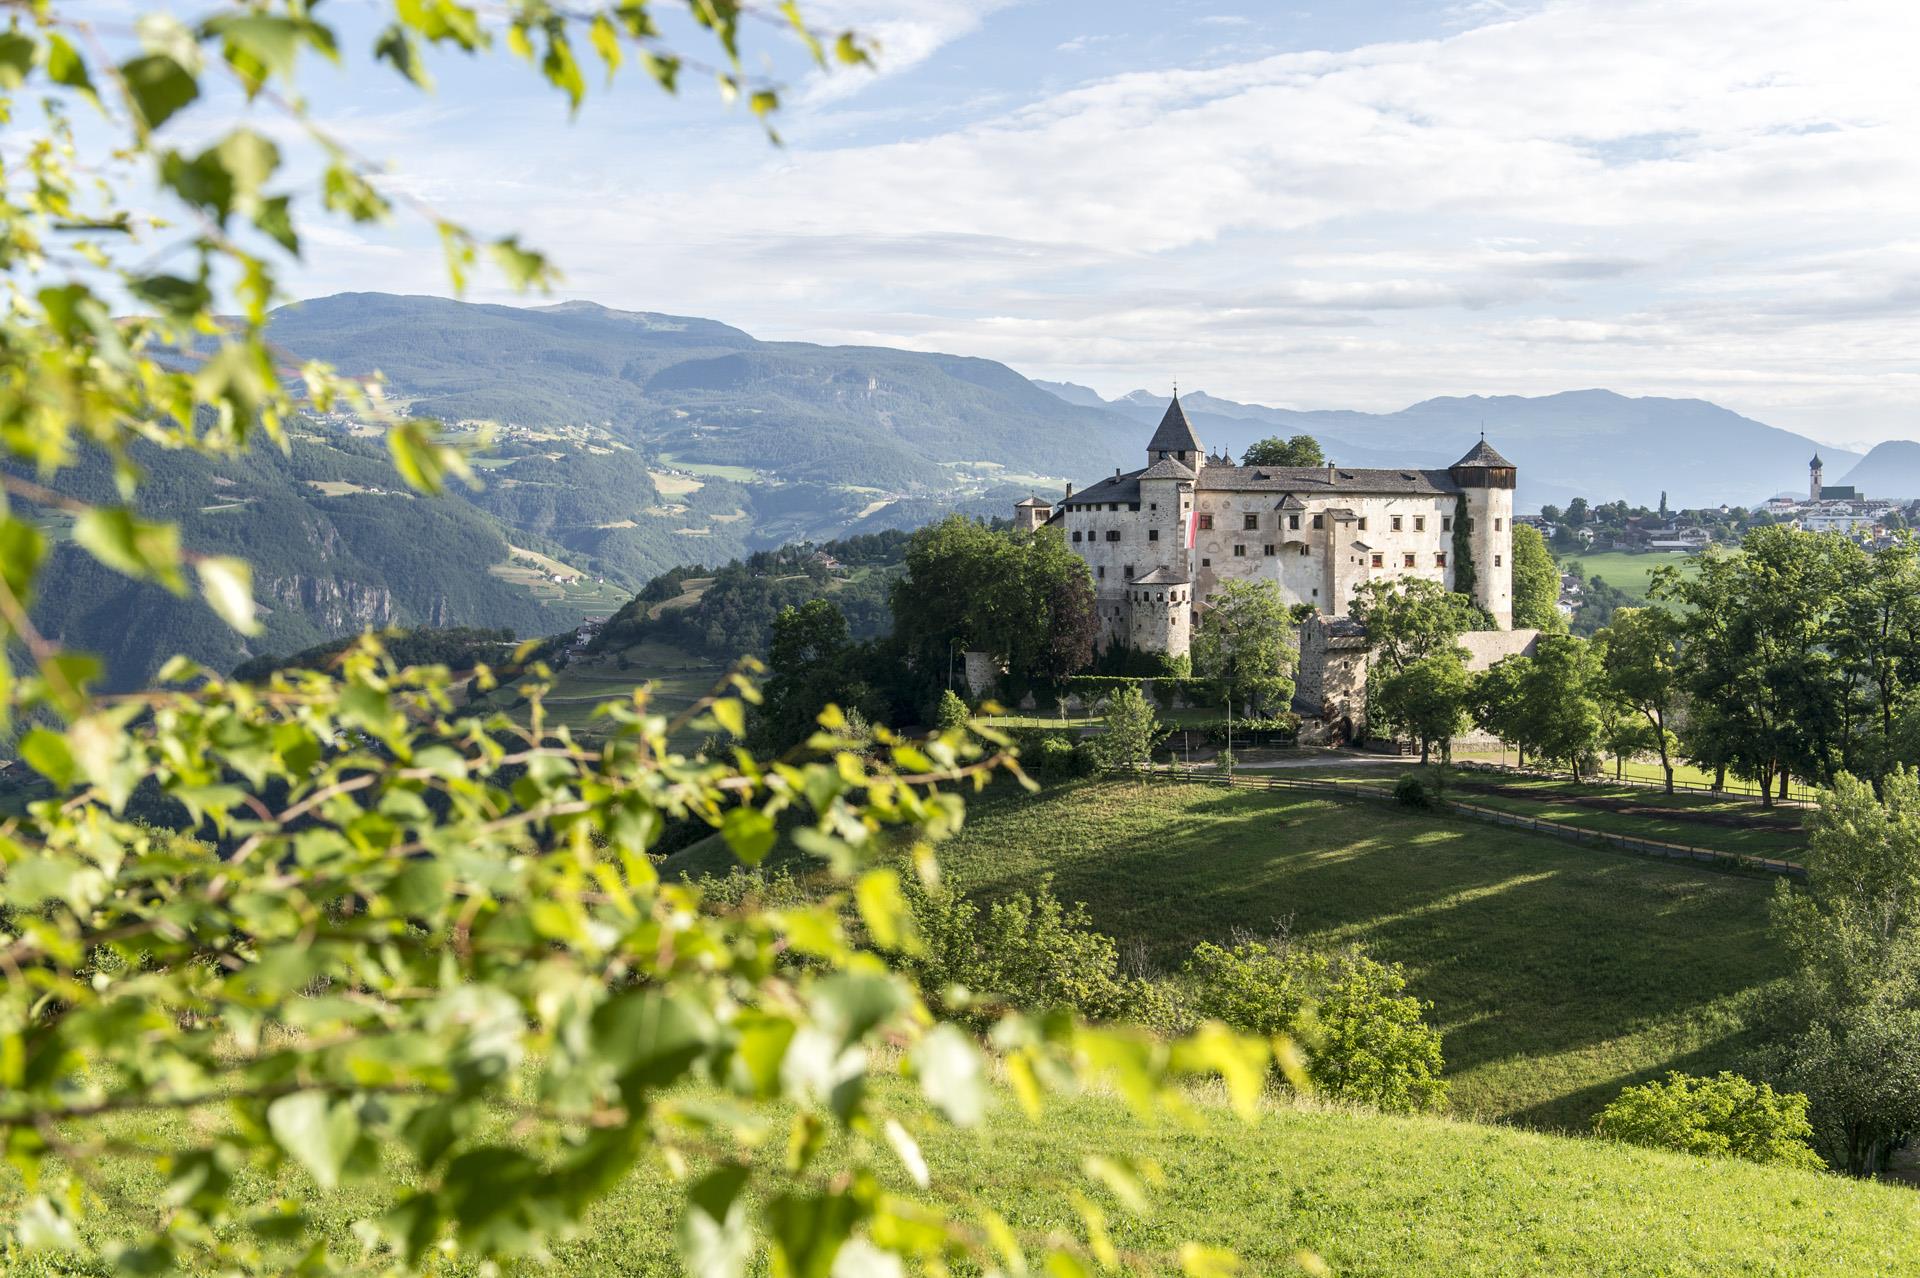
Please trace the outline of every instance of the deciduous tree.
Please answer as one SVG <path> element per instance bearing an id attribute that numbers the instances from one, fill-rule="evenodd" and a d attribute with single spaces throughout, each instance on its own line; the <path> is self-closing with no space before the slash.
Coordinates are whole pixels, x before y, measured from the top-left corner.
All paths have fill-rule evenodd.
<path id="1" fill-rule="evenodd" d="M 1243 454 L 1241 462 L 1243 466 L 1301 467 L 1317 467 L 1326 464 L 1323 451 L 1318 441 L 1309 434 L 1297 434 L 1287 439 L 1271 436 L 1249 445 Z"/>
<path id="2" fill-rule="evenodd" d="M 1212 681 L 1222 694 L 1243 706 L 1284 709 L 1293 695 L 1292 674 L 1298 661 L 1297 627 L 1274 581 L 1228 581 L 1214 593 L 1200 619 L 1190 647 L 1195 676 Z"/>
<path id="3" fill-rule="evenodd" d="M 1552 555 L 1539 531 L 1530 526 L 1516 523 L 1512 529 L 1511 561 L 1513 609 L 1512 619 L 1514 627 L 1538 629 L 1546 632 L 1564 631 L 1567 627 L 1566 618 L 1559 612 L 1560 574 Z"/>

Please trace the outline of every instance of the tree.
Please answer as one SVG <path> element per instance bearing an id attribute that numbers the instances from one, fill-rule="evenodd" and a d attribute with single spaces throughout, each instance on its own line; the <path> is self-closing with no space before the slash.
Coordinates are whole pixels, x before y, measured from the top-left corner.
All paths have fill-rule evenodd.
<path id="1" fill-rule="evenodd" d="M 1249 445 L 1243 454 L 1241 462 L 1242 466 L 1295 467 L 1318 467 L 1325 464 L 1323 449 L 1315 438 L 1306 434 L 1297 434 L 1283 441 L 1279 436 L 1271 436 Z"/>
<path id="2" fill-rule="evenodd" d="M 640 1162 L 686 1169 L 676 1238 L 686 1272 L 742 1275 L 763 1251 L 778 1274 L 1002 1264 L 986 1240 L 1001 1223 L 937 1192 L 880 1190 L 897 1165 L 929 1186 L 922 1157 L 888 1094 L 864 1086 L 876 1050 L 948 1122 L 978 1122 L 987 1073 L 977 1040 L 934 1017 L 916 987 L 885 960 L 919 947 L 889 847 L 940 840 L 963 819 L 959 793 L 1006 762 L 957 734 L 919 745 L 873 728 L 873 747 L 780 764 L 682 757 L 671 731 L 743 733 L 753 684 L 738 676 L 670 715 L 642 688 L 596 707 L 591 745 L 555 721 L 536 665 L 521 722 L 461 708 L 444 666 L 399 667 L 369 640 L 317 671 L 281 671 L 245 686 L 176 659 L 155 689 L 110 700 L 93 695 L 99 664 L 39 631 L 29 613 L 49 544 L 23 507 L 60 512 L 76 549 L 124 576 L 201 597 L 238 632 L 258 629 L 248 564 L 199 552 L 135 507 L 137 442 L 222 458 L 288 434 L 296 412 L 344 407 L 382 426 L 397 473 L 424 495 L 467 473 L 473 437 L 388 412 L 369 387 L 313 364 L 291 377 L 264 332 L 286 263 L 329 238 L 307 233 L 311 203 L 360 225 L 422 208 L 309 117 L 293 74 L 302 58 L 349 59 L 361 77 L 381 62 L 424 89 L 428 45 L 486 56 L 500 42 L 576 107 L 588 91 L 585 50 L 610 73 L 636 64 L 670 90 L 688 57 L 660 29 L 702 42 L 726 91 L 766 116 L 778 91 L 745 68 L 740 5 L 688 3 L 688 21 L 659 23 L 661 4 L 378 5 L 370 58 L 322 6 L 221 3 L 191 27 L 162 11 L 119 15 L 110 30 L 63 6 L 22 7 L 0 39 L 0 113 L 22 174 L 0 194 L 0 256 L 8 287 L 0 338 L 0 443 L 13 463 L 0 476 L 0 731 L 25 724 L 17 750 L 56 798 L 7 820 L 0 892 L 0 1137 L 17 1178 L 3 1227 L 9 1265 L 102 1271 L 384 1273 L 515 1270 L 543 1259 Z M 1216 1030 L 1150 1051 L 1138 1032 L 1007 1012 L 993 1032 L 1015 1070 L 1042 1083 L 1110 1073 L 1143 1113 L 1175 1105 L 1182 1075 L 1224 1076 L 1244 1113 L 1256 1102 L 1272 1046 Z M 749 867 L 783 850 L 818 858 L 828 895 L 790 910 L 704 903 L 698 887 L 663 879 L 653 859 L 668 832 L 711 835 Z M 458 289 L 484 259 L 520 288 L 551 280 L 548 261 L 511 234 L 488 241 L 427 210 Z M 321 1200 L 348 1189 L 356 1226 L 255 1192 L 286 1168 L 304 1172 Z M 119 487 L 91 503 L 58 488 L 81 455 L 110 461 Z M 794 20 L 798 44 L 821 60 L 865 61 L 863 41 Z M 1100 1247 L 1064 1234 L 1033 1244 L 1038 1267 L 1088 1270 Z M 131 819 L 136 791 L 184 812 L 178 831 Z M 93 1177 L 106 1162 L 132 1163 L 137 1199 Z M 213 115 L 236 85 L 252 109 L 232 128 Z M 271 133 L 297 138 L 317 162 L 286 167 Z M 796 1134 L 772 1153 L 759 1139 L 776 1122 Z"/>
<path id="3" fill-rule="evenodd" d="M 1866 784 L 1843 774 L 1807 822 L 1810 849 L 1806 884 L 1798 891 L 1780 887 L 1773 903 L 1774 929 L 1794 961 L 1792 980 L 1776 1029 L 1771 1073 L 1812 1097 L 1814 1122 L 1834 1160 L 1857 1176 L 1881 1169 L 1892 1150 L 1920 1125 L 1920 776 L 1901 768 L 1885 778 L 1881 799 Z"/>
<path id="4" fill-rule="evenodd" d="M 1560 575 L 1552 555 L 1539 531 L 1527 525 L 1515 524 L 1512 530 L 1511 562 L 1513 599 L 1512 620 L 1515 627 L 1554 631 L 1566 630 L 1566 620 L 1559 611 Z"/>
<path id="5" fill-rule="evenodd" d="M 1135 770 L 1150 761 L 1153 749 L 1168 735 L 1160 725 L 1154 706 L 1137 685 L 1127 685 L 1110 696 L 1104 722 L 1105 730 L 1095 743 L 1097 757 L 1105 767 Z"/>
<path id="6" fill-rule="evenodd" d="M 1772 1087 L 1725 1071 L 1710 1079 L 1670 1071 L 1664 1080 L 1627 1088 L 1596 1117 L 1595 1131 L 1602 1136 L 1630 1143 L 1703 1155 L 1735 1157 L 1759 1163 L 1818 1170 L 1827 1165 L 1810 1146 L 1814 1131 L 1808 1119 L 1808 1097 L 1798 1093 L 1776 1093 Z"/>
<path id="7" fill-rule="evenodd" d="M 1247 706 L 1285 708 L 1293 695 L 1292 673 L 1297 661 L 1296 628 L 1276 582 L 1239 580 L 1226 582 L 1211 598 L 1192 639 L 1191 654 L 1196 676 L 1213 682 L 1222 695 Z"/>
<path id="8" fill-rule="evenodd" d="M 1581 775 L 1595 754 L 1600 734 L 1598 692 L 1604 687 L 1595 655 L 1586 641 L 1564 635 L 1542 635 L 1530 656 L 1512 656 L 1499 661 L 1474 682 L 1471 710 L 1475 723 L 1517 746 L 1523 759 L 1530 754 L 1542 762 L 1562 764 Z"/>
<path id="9" fill-rule="evenodd" d="M 1018 678 L 1053 686 L 1091 663 L 1098 624 L 1091 581 L 1085 562 L 1072 551 L 1057 528 L 1042 528 L 1032 533 L 995 530 L 975 520 L 955 515 L 915 533 L 906 554 L 907 572 L 893 585 L 890 600 L 896 638 L 904 644 L 910 664 L 926 678 L 944 675 L 954 648 L 986 651 Z"/>
<path id="10" fill-rule="evenodd" d="M 807 739 L 817 728 L 816 718 L 829 703 L 870 718 L 876 696 L 865 678 L 859 648 L 850 641 L 845 617 L 831 600 L 817 598 L 797 607 L 785 607 L 775 618 L 762 702 L 753 715 L 752 739 L 757 748 L 777 754 Z"/>
<path id="11" fill-rule="evenodd" d="M 965 701 L 950 689 L 943 690 L 936 713 L 936 727 L 943 732 L 965 728 L 970 721 L 971 713 Z"/>
<path id="12" fill-rule="evenodd" d="M 1366 628 L 1370 654 L 1375 663 L 1382 663 L 1391 671 L 1397 671 L 1433 653 L 1456 646 L 1457 637 L 1464 631 L 1490 629 L 1492 619 L 1466 596 L 1424 579 L 1401 578 L 1369 580 L 1355 592 L 1348 614 Z"/>
<path id="13" fill-rule="evenodd" d="M 1680 664 L 1675 620 L 1666 610 L 1641 608 L 1615 610 L 1610 626 L 1595 636 L 1604 674 L 1615 693 L 1645 719 L 1649 729 L 1649 742 L 1659 754 L 1667 794 L 1674 792 L 1673 737 L 1669 722 L 1680 701 Z"/>
<path id="14" fill-rule="evenodd" d="M 1431 748 L 1437 741 L 1449 761 L 1452 738 L 1467 726 L 1467 708 L 1472 686 L 1462 650 L 1452 646 L 1425 655 L 1400 670 L 1383 669 L 1384 678 L 1370 681 L 1369 719 L 1392 732 L 1403 733 L 1419 743 L 1422 765 L 1429 763 Z"/>
<path id="15" fill-rule="evenodd" d="M 1302 1038 L 1310 1044 L 1305 1074 L 1318 1094 L 1394 1112 L 1409 1113 L 1444 1109 L 1449 1085 L 1442 1079 L 1441 1035 L 1422 1018 L 1431 1006 L 1405 994 L 1406 979 L 1399 965 L 1382 965 L 1356 948 L 1330 954 L 1294 946 L 1243 942 L 1228 949 L 1203 941 L 1183 969 L 1197 1013 L 1247 1033 Z"/>

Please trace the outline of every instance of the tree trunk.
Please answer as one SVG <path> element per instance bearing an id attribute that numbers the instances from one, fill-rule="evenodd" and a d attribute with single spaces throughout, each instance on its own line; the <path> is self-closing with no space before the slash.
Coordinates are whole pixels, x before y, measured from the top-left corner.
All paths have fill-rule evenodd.
<path id="1" fill-rule="evenodd" d="M 1779 788 L 1778 797 L 1782 800 L 1788 799 L 1789 773 L 1783 766 L 1779 774 Z"/>
<path id="2" fill-rule="evenodd" d="M 1616 781 L 1620 781 L 1624 779 L 1624 757 L 1621 753 L 1616 753 Z"/>
<path id="3" fill-rule="evenodd" d="M 1421 764 L 1424 768 L 1429 762 L 1429 756 L 1430 744 L 1429 740 L 1423 737 L 1421 740 Z"/>
<path id="4" fill-rule="evenodd" d="M 1764 810 L 1773 808 L 1772 781 L 1774 773 L 1774 768 L 1772 764 L 1768 764 L 1762 771 L 1759 781 L 1760 796 Z"/>
<path id="5" fill-rule="evenodd" d="M 1725 788 L 1726 770 L 1725 765 L 1716 765 L 1715 778 L 1711 788 L 1716 792 L 1724 792 Z"/>

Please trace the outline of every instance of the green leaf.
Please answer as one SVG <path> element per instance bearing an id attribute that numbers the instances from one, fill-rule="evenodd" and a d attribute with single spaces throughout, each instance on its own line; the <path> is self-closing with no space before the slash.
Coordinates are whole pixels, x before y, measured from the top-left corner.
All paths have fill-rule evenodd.
<path id="1" fill-rule="evenodd" d="M 863 1215 L 862 1206 L 847 1194 L 829 1192 L 816 1195 L 782 1194 L 770 1201 L 765 1209 L 772 1236 L 772 1269 L 777 1278 L 831 1278 L 835 1258 Z"/>
<path id="2" fill-rule="evenodd" d="M 245 560 L 227 556 L 209 556 L 199 560 L 196 565 L 203 595 L 208 603 L 227 624 L 241 633 L 251 635 L 260 633 L 261 627 L 255 615 L 256 605 L 252 593 L 251 567 Z"/>
<path id="3" fill-rule="evenodd" d="M 72 531 L 73 539 L 103 564 L 135 579 L 158 581 L 176 594 L 184 594 L 187 586 L 181 573 L 181 556 L 176 525 L 141 521 L 124 507 L 102 507 L 90 509 L 76 519 Z"/>
<path id="4" fill-rule="evenodd" d="M 938 1024 L 913 1046 L 911 1062 L 927 1100 L 949 1121 L 959 1126 L 971 1126 L 980 1122 L 984 1115 L 988 1095 L 980 1052 L 965 1032 L 950 1023 Z"/>
<path id="5" fill-rule="evenodd" d="M 129 61 L 120 67 L 120 75 L 147 130 L 156 129 L 199 96 L 199 88 L 195 77 L 173 57 L 164 54 L 152 53 Z"/>
<path id="6" fill-rule="evenodd" d="M 37 727 L 28 731 L 21 739 L 18 746 L 20 758 L 52 783 L 58 789 L 64 791 L 72 784 L 77 774 L 74 758 L 64 736 L 44 728 Z"/>
<path id="7" fill-rule="evenodd" d="M 855 888 L 855 899 L 862 919 L 876 946 L 888 951 L 914 951 L 919 949 L 919 938 L 914 929 L 912 913 L 902 892 L 898 873 L 883 869 L 863 874 Z"/>
<path id="8" fill-rule="evenodd" d="M 333 1189 L 339 1184 L 340 1176 L 360 1136 L 360 1123 L 354 1108 L 346 1101 L 336 1101 L 320 1091 L 306 1091 L 277 1099 L 267 1107 L 268 1128 L 282 1149 L 302 1165 L 323 1189 Z"/>
<path id="9" fill-rule="evenodd" d="M 747 734 L 746 729 L 744 709 L 741 702 L 735 698 L 721 698 L 714 701 L 710 708 L 715 719 L 725 731 L 737 739 L 745 739 Z"/>
<path id="10" fill-rule="evenodd" d="M 443 485 L 448 469 L 444 448 L 433 439 L 427 423 L 410 419 L 388 431 L 388 444 L 397 470 L 410 486 L 425 492 L 438 492 Z"/>
<path id="11" fill-rule="evenodd" d="M 172 275 L 160 275 L 130 278 L 126 286 L 135 297 L 178 320 L 189 321 L 212 305 L 212 295 L 205 282 Z"/>
<path id="12" fill-rule="evenodd" d="M 23 603 L 28 601 L 33 580 L 45 553 L 46 543 L 42 534 L 31 524 L 12 518 L 0 518 L 0 579 L 17 600 Z"/>
<path id="13" fill-rule="evenodd" d="M 55 32 L 49 34 L 46 61 L 49 77 L 56 83 L 80 91 L 92 98 L 97 98 L 86 62 L 63 36 Z"/>
<path id="14" fill-rule="evenodd" d="M 387 62 L 406 79 L 423 90 L 432 91 L 433 81 L 420 56 L 418 45 L 410 33 L 398 24 L 391 24 L 381 32 L 374 45 L 375 60 Z"/>
<path id="15" fill-rule="evenodd" d="M 749 867 L 756 866 L 771 852 L 777 841 L 777 832 L 774 820 L 756 807 L 742 806 L 728 811 L 722 822 L 721 835 L 739 860 Z"/>
<path id="16" fill-rule="evenodd" d="M 16 31 L 0 31 L 0 88 L 11 90 L 18 89 L 24 82 L 33 65 L 36 47 L 33 39 Z"/>
<path id="17" fill-rule="evenodd" d="M 674 1236 L 685 1273 L 727 1278 L 745 1274 L 753 1253 L 753 1238 L 748 1222 L 747 1202 L 742 1192 L 750 1178 L 747 1167 L 727 1164 L 703 1177 L 692 1186 Z"/>
<path id="18" fill-rule="evenodd" d="M 304 26 L 293 19 L 256 12 L 217 16 L 205 24 L 208 32 L 222 38 L 224 56 L 247 83 L 250 90 L 255 90 L 269 78 L 290 79 L 294 71 Z"/>
<path id="19" fill-rule="evenodd" d="M 906 999 L 898 983 L 882 971 L 840 972 L 821 981 L 813 988 L 813 1010 L 816 1021 L 835 1038 L 841 1047 L 851 1045 L 904 1010 Z"/>

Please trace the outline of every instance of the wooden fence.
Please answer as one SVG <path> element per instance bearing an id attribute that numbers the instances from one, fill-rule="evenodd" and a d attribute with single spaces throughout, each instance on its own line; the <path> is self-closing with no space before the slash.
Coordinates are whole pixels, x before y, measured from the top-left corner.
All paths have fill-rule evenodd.
<path id="1" fill-rule="evenodd" d="M 1534 818 L 1468 803 L 1442 799 L 1432 810 L 1492 824 L 1525 830 L 1584 845 L 1606 847 L 1633 854 L 1712 864 L 1719 866 L 1804 878 L 1806 868 L 1797 862 L 1629 836 Z M 1149 774 L 1162 780 L 1250 789 L 1302 791 L 1343 798 L 1397 803 L 1390 789 L 1372 784 L 1322 779 L 1240 774 L 1229 777 L 1180 769 L 1154 768 Z"/>
<path id="2" fill-rule="evenodd" d="M 1475 770 L 1554 780 L 1576 780 L 1584 784 L 1600 784 L 1665 790 L 1665 781 L 1650 778 L 1627 776 L 1616 778 L 1602 771 L 1577 778 L 1570 772 L 1496 763 L 1484 760 L 1457 760 L 1452 765 L 1460 770 Z M 1675 792 L 1714 794 L 1760 799 L 1760 791 L 1758 785 L 1729 776 L 1724 787 L 1717 790 L 1711 785 L 1675 779 Z M 1774 789 L 1774 804 L 1795 807 L 1817 807 L 1817 789 L 1789 781 L 1788 798 L 1777 798 L 1777 783 Z"/>

